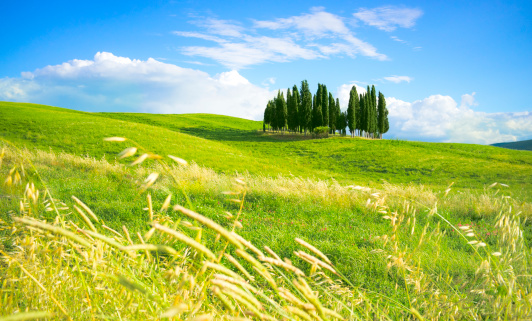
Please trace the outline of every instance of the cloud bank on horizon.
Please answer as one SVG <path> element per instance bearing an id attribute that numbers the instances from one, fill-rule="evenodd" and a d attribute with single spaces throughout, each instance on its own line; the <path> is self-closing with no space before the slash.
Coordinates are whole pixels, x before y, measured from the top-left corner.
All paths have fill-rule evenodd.
<path id="1" fill-rule="evenodd" d="M 117 56 L 106 52 L 98 52 L 92 60 L 72 60 L 59 65 L 49 66 L 30 72 L 23 72 L 20 78 L 0 78 L 0 100 L 26 102 L 33 102 L 89 111 L 111 111 L 161 113 L 212 113 L 261 120 L 266 103 L 275 96 L 276 91 L 269 88 L 275 81 L 260 86 L 253 84 L 235 70 L 220 73 L 212 76 L 205 72 L 158 61 L 151 58 L 146 61 Z M 451 96 L 433 95 L 410 103 L 393 97 L 386 97 L 390 121 L 390 132 L 384 136 L 429 141 L 476 143 L 486 144 L 532 138 L 532 112 L 508 113 L 487 113 L 474 111 L 475 93 L 462 95 L 459 105 Z M 339 98 L 343 110 L 347 107 L 351 86 L 356 85 L 359 93 L 366 89 L 356 84 L 343 84 L 336 89 L 335 97 Z"/>

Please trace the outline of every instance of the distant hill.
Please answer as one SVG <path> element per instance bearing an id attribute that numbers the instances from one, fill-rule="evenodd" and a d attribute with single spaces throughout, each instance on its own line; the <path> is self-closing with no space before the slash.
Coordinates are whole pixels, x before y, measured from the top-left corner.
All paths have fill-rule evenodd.
<path id="1" fill-rule="evenodd" d="M 528 140 L 513 142 L 500 143 L 492 144 L 492 146 L 500 147 L 509 149 L 520 150 L 525 150 L 532 151 L 532 139 Z"/>

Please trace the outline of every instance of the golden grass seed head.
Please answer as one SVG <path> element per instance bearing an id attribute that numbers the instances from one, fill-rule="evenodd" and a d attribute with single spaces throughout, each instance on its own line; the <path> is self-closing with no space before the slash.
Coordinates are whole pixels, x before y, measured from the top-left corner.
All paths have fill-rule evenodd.
<path id="1" fill-rule="evenodd" d="M 224 257 L 238 269 L 249 281 L 253 281 L 254 279 L 254 278 L 238 261 L 238 260 L 228 253 L 224 253 Z"/>
<path id="2" fill-rule="evenodd" d="M 99 222 L 99 220 L 98 218 L 92 210 L 84 203 L 76 197 L 74 196 L 72 196 L 72 199 L 79 205 L 89 214 L 91 218 L 97 222 Z"/>
<path id="3" fill-rule="evenodd" d="M 176 211 L 178 211 L 195 220 L 217 232 L 228 241 L 236 247 L 243 250 L 243 245 L 227 230 L 212 220 L 191 210 L 185 208 L 179 205 L 176 205 L 172 208 Z"/>
<path id="4" fill-rule="evenodd" d="M 303 240 L 299 238 L 295 238 L 295 241 L 312 252 L 316 254 L 323 260 L 329 264 L 333 264 L 332 263 L 323 253 L 313 246 Z"/>
<path id="5" fill-rule="evenodd" d="M 202 253 L 212 260 L 216 260 L 216 256 L 206 247 L 202 244 L 180 232 L 176 231 L 158 223 L 155 223 L 153 226 L 154 228 L 171 236 L 191 247 Z"/>
<path id="6" fill-rule="evenodd" d="M 146 189 L 153 185 L 159 176 L 159 173 L 153 172 L 155 173 L 151 173 L 145 180 L 143 184 L 143 188 Z"/>
<path id="7" fill-rule="evenodd" d="M 143 154 L 136 159 L 136 160 L 129 164 L 129 166 L 134 166 L 140 164 L 146 160 L 149 156 L 149 154 L 145 153 Z"/>
<path id="8" fill-rule="evenodd" d="M 167 210 L 171 202 L 172 196 L 171 192 L 166 198 L 162 205 L 160 210 L 161 212 Z"/>
<path id="9" fill-rule="evenodd" d="M 120 137 L 108 137 L 103 139 L 105 140 L 103 141 L 114 142 L 122 142 L 127 140 L 126 138 Z"/>
<path id="10" fill-rule="evenodd" d="M 207 269 L 211 269 L 219 272 L 232 277 L 236 279 L 244 280 L 241 276 L 224 266 L 223 265 L 212 262 L 207 261 L 203 263 L 203 268 Z"/>
<path id="11" fill-rule="evenodd" d="M 125 158 L 130 157 L 136 154 L 137 150 L 137 148 L 135 147 L 128 147 L 118 154 L 119 159 L 121 159 Z"/>
<path id="12" fill-rule="evenodd" d="M 280 260 L 282 259 L 269 247 L 265 245 L 264 248 L 268 254 L 269 254 L 275 258 L 275 259 Z"/>
<path id="13" fill-rule="evenodd" d="M 171 307 L 167 310 L 161 315 L 161 318 L 172 318 L 181 313 L 188 311 L 188 305 L 184 303 L 180 303 Z"/>
<path id="14" fill-rule="evenodd" d="M 188 162 L 181 158 L 170 155 L 167 156 L 177 163 L 183 166 L 188 166 Z"/>

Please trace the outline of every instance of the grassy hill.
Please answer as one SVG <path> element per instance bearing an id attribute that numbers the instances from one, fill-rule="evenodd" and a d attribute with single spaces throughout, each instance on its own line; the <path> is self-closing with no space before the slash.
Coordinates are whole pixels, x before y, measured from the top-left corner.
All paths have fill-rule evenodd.
<path id="1" fill-rule="evenodd" d="M 492 146 L 500 147 L 505 148 L 517 150 L 523 150 L 532 151 L 532 140 L 526 140 L 522 141 L 501 143 L 492 144 Z"/>
<path id="2" fill-rule="evenodd" d="M 320 276 L 306 279 L 312 287 L 319 290 L 324 304 L 350 319 L 412 319 L 411 305 L 428 320 L 447 313 L 455 319 L 491 319 L 504 312 L 511 319 L 517 296 L 528 296 L 532 287 L 528 279 L 510 279 L 516 275 L 530 275 L 528 263 L 532 232 L 531 184 L 532 162 L 528 152 L 465 144 L 443 144 L 336 137 L 316 141 L 262 133 L 260 122 L 206 114 L 174 115 L 87 113 L 40 105 L 0 102 L 0 137 L 28 150 L 17 151 L 8 144 L 0 168 L 0 181 L 24 171 L 20 184 L 1 184 L 0 189 L 0 248 L 44 284 L 48 292 L 41 292 L 29 278 L 21 277 L 17 264 L 0 264 L 0 282 L 4 287 L 0 316 L 28 309 L 63 312 L 46 297 L 53 292 L 74 319 L 90 319 L 90 314 L 111 319 L 156 319 L 173 306 L 172 302 L 191 302 L 180 317 L 187 320 L 189 311 L 221 314 L 228 311 L 206 291 L 214 274 L 200 271 L 204 258 L 177 242 L 150 230 L 157 221 L 197 240 L 217 254 L 223 247 L 217 232 L 175 210 L 159 210 L 168 194 L 172 194 L 171 205 L 188 205 L 185 195 L 191 200 L 190 207 L 228 229 L 236 228 L 239 234 L 261 249 L 266 245 L 301 268 L 308 276 L 314 269 L 293 252 L 302 249 L 293 239 L 298 237 L 318 247 L 345 277 L 342 288 Z M 114 143 L 102 141 L 109 136 L 128 137 L 153 152 L 177 156 L 196 163 L 186 167 L 161 165 L 150 159 L 138 167 L 125 166 L 132 160 L 118 160 L 116 155 L 133 142 Z M 23 216 L 32 217 L 71 231 L 94 245 L 94 250 L 83 251 L 52 232 L 25 228 L 13 218 Z M 279 318 L 285 313 L 277 308 L 288 305 L 248 263 L 238 258 L 255 277 L 248 281 L 280 304 L 258 296 L 265 308 L 261 312 Z M 130 245 L 121 227 L 129 229 L 132 242 L 169 246 L 179 251 L 171 261 L 159 249 L 132 259 L 113 242 Z M 73 194 L 92 208 L 99 220 L 92 226 L 76 212 Z M 149 190 L 153 204 L 147 204 L 147 192 L 138 188 L 152 171 L 162 175 Z M 281 286 L 293 290 L 292 276 L 270 269 Z M 35 182 L 42 197 L 34 203 L 25 183 Z M 61 203 L 56 213 L 45 193 L 45 188 Z M 221 192 L 246 190 L 244 202 L 234 202 L 244 194 L 227 195 Z M 475 236 L 466 236 L 458 226 L 468 225 Z M 480 274 L 486 263 L 493 264 L 493 273 Z M 511 185 L 507 188 L 501 185 L 487 188 L 493 181 Z M 93 227 L 108 239 L 90 234 Z M 502 251 L 504 261 L 490 255 Z M 468 244 L 470 240 L 483 243 L 485 247 Z M 236 249 L 230 246 L 227 250 L 237 258 Z M 245 189 L 234 178 L 245 180 Z M 451 190 L 445 191 L 450 182 L 455 182 Z M 354 190 L 345 185 L 362 185 Z M 41 183 L 32 166 L 40 173 Z M 522 218 L 529 220 L 520 226 Z"/>
<path id="3" fill-rule="evenodd" d="M 335 137 L 321 140 L 309 140 L 293 139 L 278 135 L 262 134 L 262 123 L 232 117 L 200 114 L 184 115 L 165 115 L 110 113 L 87 113 L 40 105 L 0 102 L 0 119 L 4 127 L 0 129 L 1 136 L 18 144 L 32 148 L 44 149 L 113 160 L 121 147 L 103 142 L 103 137 L 114 136 L 127 137 L 156 153 L 175 155 L 221 172 L 246 172 L 268 176 L 289 175 L 326 180 L 333 179 L 343 184 L 354 184 L 376 186 L 385 181 L 395 184 L 417 183 L 442 189 L 452 182 L 459 188 L 481 189 L 494 182 L 502 182 L 508 184 L 518 197 L 528 197 L 531 186 L 532 160 L 527 152 L 513 151 L 478 145 L 410 142 L 395 140 L 383 140 L 375 141 L 358 138 Z"/>

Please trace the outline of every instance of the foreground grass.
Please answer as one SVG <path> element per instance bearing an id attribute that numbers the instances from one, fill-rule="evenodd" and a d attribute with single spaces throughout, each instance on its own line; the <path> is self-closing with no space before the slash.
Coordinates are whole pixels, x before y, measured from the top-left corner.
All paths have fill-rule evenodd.
<path id="1" fill-rule="evenodd" d="M 121 147 L 101 142 L 104 136 L 122 136 L 129 137 L 154 151 L 164 154 L 175 154 L 221 173 L 248 172 L 255 175 L 275 177 L 279 174 L 321 180 L 333 180 L 346 185 L 356 183 L 361 185 L 379 188 L 384 181 L 394 184 L 422 184 L 436 190 L 445 188 L 452 181 L 455 189 L 462 190 L 476 189 L 481 191 L 492 183 L 500 181 L 510 185 L 509 191 L 515 199 L 531 201 L 532 158 L 529 151 L 515 151 L 480 145 L 423 143 L 392 140 L 378 141 L 335 137 L 321 140 L 301 140 L 283 139 L 282 135 L 266 135 L 256 130 L 261 127 L 261 123 L 231 117 L 212 115 L 165 115 L 102 113 L 86 113 L 39 105 L 1 102 L 0 107 L 0 120 L 4 127 L 0 127 L 0 135 L 22 146 L 44 150 L 62 151 L 80 156 L 88 156 L 113 161 Z"/>
<path id="2" fill-rule="evenodd" d="M 450 318 L 472 319 L 529 317 L 531 300 L 527 261 L 531 257 L 521 230 L 520 218 L 532 215 L 530 203 L 520 203 L 498 194 L 499 184 L 483 192 L 467 193 L 386 184 L 373 190 L 358 186 L 346 187 L 334 182 L 280 176 L 275 178 L 252 175 L 224 175 L 196 165 L 184 167 L 153 164 L 134 169 L 100 160 L 64 154 L 8 150 L 3 159 L 2 175 L 12 177 L 11 185 L 3 187 L 2 214 L 3 272 L 0 277 L 2 315 L 28 311 L 42 311 L 77 319 L 106 318 L 114 319 L 201 318 L 241 317 L 256 318 L 318 319 L 335 318 L 335 312 L 348 319 Z M 250 275 L 241 272 L 226 258 L 218 260 L 229 239 L 223 236 L 218 242 L 220 231 L 205 223 L 207 218 L 217 221 L 227 230 L 234 230 L 258 247 L 244 246 L 260 263 L 235 250 L 245 241 L 232 242 L 226 251 L 236 257 Z M 214 260 L 203 250 L 181 243 L 161 226 L 166 226 L 203 244 L 216 256 Z M 152 171 L 164 174 L 150 189 L 151 207 L 138 187 Z M 322 261 L 326 259 L 293 241 L 296 236 L 317 246 L 328 258 L 340 276 L 328 270 Z M 173 193 L 171 204 L 187 204 L 185 193 L 191 200 L 189 207 L 206 216 L 189 216 L 187 211 L 164 203 L 168 193 Z M 29 160 L 48 182 L 34 189 L 24 184 L 36 177 Z M 98 217 L 92 217 L 79 201 L 70 200 L 73 193 L 91 208 Z M 275 255 L 261 249 L 267 244 L 288 266 L 278 262 Z M 26 174 L 16 186 L 14 176 L 23 169 Z M 56 199 L 66 202 L 54 201 L 44 192 L 46 187 Z M 78 206 L 87 218 L 80 216 L 74 206 Z M 300 254 L 301 250 L 313 255 L 316 259 Z M 232 195 L 222 195 L 222 191 L 233 191 Z M 226 218 L 225 210 L 232 213 L 232 218 Z M 226 271 L 218 265 L 229 267 L 233 272 Z M 76 239 L 64 231 L 74 231 Z M 456 227 L 467 224 L 465 231 Z M 143 246 L 145 242 L 158 247 Z"/>

